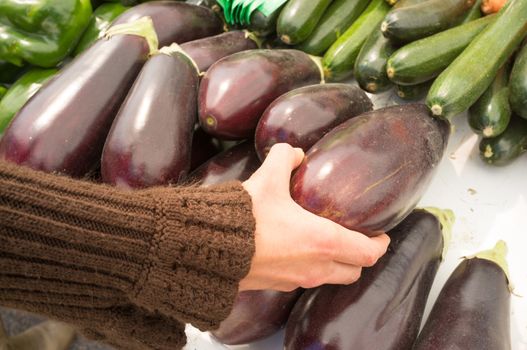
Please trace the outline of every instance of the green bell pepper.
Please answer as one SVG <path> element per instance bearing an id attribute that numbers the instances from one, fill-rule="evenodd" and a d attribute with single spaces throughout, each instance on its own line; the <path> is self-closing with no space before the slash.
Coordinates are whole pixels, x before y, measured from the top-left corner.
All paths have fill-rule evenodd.
<path id="1" fill-rule="evenodd" d="M 10 84 L 14 82 L 23 72 L 25 68 L 16 66 L 4 61 L 0 61 L 0 83 Z"/>
<path id="2" fill-rule="evenodd" d="M 11 120 L 15 115 L 34 94 L 49 80 L 58 72 L 58 69 L 45 69 L 35 68 L 30 70 L 21 77 L 9 88 L 4 96 L 0 101 L 0 133 L 2 133 Z"/>
<path id="3" fill-rule="evenodd" d="M 94 11 L 87 28 L 80 40 L 74 52 L 75 56 L 82 52 L 90 46 L 98 39 L 102 37 L 105 31 L 111 24 L 113 20 L 129 8 L 118 3 L 108 3 L 100 6 Z"/>
<path id="4" fill-rule="evenodd" d="M 47 68 L 56 66 L 72 51 L 89 23 L 92 12 L 90 0 L 33 0 L 29 1 L 11 0 L 0 0 L 0 59 L 22 67 L 25 61 L 33 65 Z"/>

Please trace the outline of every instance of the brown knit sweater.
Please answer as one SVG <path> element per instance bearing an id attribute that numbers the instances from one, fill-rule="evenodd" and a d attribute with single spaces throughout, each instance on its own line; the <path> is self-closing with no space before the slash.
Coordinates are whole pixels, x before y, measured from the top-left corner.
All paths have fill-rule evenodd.
<path id="1" fill-rule="evenodd" d="M 0 305 L 39 313 L 77 325 L 89 337 L 104 341 L 120 349 L 178 349 L 185 344 L 184 323 L 191 323 L 204 330 L 214 329 L 230 313 L 240 281 L 248 272 L 254 251 L 254 222 L 250 197 L 237 182 L 208 188 L 186 187 L 164 187 L 131 192 L 36 171 L 0 162 Z"/>

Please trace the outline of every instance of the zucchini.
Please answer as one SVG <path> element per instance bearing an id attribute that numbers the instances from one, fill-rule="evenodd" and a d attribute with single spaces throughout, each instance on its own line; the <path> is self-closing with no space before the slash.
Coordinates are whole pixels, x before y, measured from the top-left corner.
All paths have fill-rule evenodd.
<path id="1" fill-rule="evenodd" d="M 436 77 L 453 62 L 474 39 L 479 34 L 491 23 L 495 20 L 495 16 L 488 16 L 478 20 L 462 25 L 414 42 L 404 46 L 396 51 L 389 59 L 387 65 L 387 73 L 390 80 L 399 85 L 413 85 L 425 82 Z"/>
<path id="2" fill-rule="evenodd" d="M 472 107 L 470 106 L 468 120 L 469 124 L 475 133 L 488 137 L 495 137 L 504 132 L 508 125 L 511 117 L 511 108 L 509 104 L 508 73 L 509 73 L 508 64 L 501 68 L 496 77 L 491 85 Z"/>
<path id="3" fill-rule="evenodd" d="M 406 101 L 414 101 L 419 100 L 425 97 L 427 92 L 428 92 L 433 81 L 432 80 L 420 84 L 408 86 L 400 85 L 396 85 L 396 92 L 399 98 Z"/>
<path id="4" fill-rule="evenodd" d="M 281 12 L 277 24 L 277 31 L 278 35 L 283 42 L 289 45 L 296 45 L 308 38 L 314 29 L 324 13 L 326 9 L 330 4 L 332 0 L 312 0 L 308 1 L 302 0 L 290 0 Z"/>
<path id="5" fill-rule="evenodd" d="M 445 30 L 461 22 L 464 16 L 473 5 L 475 0 L 429 0 L 429 1 L 411 6 L 395 9 L 389 14 L 383 22 L 381 29 L 384 35 L 396 42 L 403 43 L 411 42 Z"/>
<path id="6" fill-rule="evenodd" d="M 324 69 L 325 77 L 329 80 L 341 80 L 347 78 L 352 74 L 356 59 L 362 46 L 366 40 L 378 27 L 391 8 L 384 0 L 373 0 L 361 16 L 353 24 L 330 48 L 324 56 L 322 61 Z"/>
<path id="7" fill-rule="evenodd" d="M 472 7 L 466 14 L 461 23 L 463 24 L 466 23 L 476 20 L 482 17 L 483 15 L 481 11 L 481 8 L 482 0 L 476 0 L 475 4 Z"/>
<path id="8" fill-rule="evenodd" d="M 264 37 L 274 33 L 276 30 L 276 26 L 277 20 L 283 7 L 283 6 L 276 10 L 268 16 L 265 16 L 261 11 L 257 10 L 251 14 L 250 23 L 247 28 L 257 36 Z"/>
<path id="9" fill-rule="evenodd" d="M 493 23 L 488 26 L 436 80 L 432 86 L 427 98 L 427 103 L 434 115 L 444 118 L 449 118 L 466 110 L 481 96 L 491 83 L 500 68 L 517 48 L 527 33 L 527 0 L 510 0 L 498 15 Z"/>
<path id="10" fill-rule="evenodd" d="M 371 93 L 378 93 L 387 90 L 391 85 L 386 72 L 386 65 L 389 57 L 395 49 L 388 38 L 384 38 L 379 26 L 368 38 L 360 51 L 355 64 L 354 71 L 354 75 L 359 85 L 362 89 Z"/>
<path id="11" fill-rule="evenodd" d="M 519 117 L 512 117 L 510 122 L 505 131 L 501 134 L 494 138 L 485 138 L 481 140 L 479 147 L 480 151 L 480 155 L 483 161 L 489 164 L 497 166 L 501 166 L 509 164 L 527 150 L 527 121 Z"/>
<path id="12" fill-rule="evenodd" d="M 322 55 L 338 38 L 342 33 L 348 29 L 364 10 L 370 1 L 368 0 L 335 0 L 326 11 L 315 29 L 307 39 L 298 46 L 298 49 L 303 51 L 312 55 Z"/>
<path id="13" fill-rule="evenodd" d="M 527 119 L 527 42 L 517 56 L 513 67 L 510 79 L 510 101 L 512 109 L 520 116 Z"/>
<path id="14" fill-rule="evenodd" d="M 429 0 L 398 0 L 393 7 L 394 9 L 411 6 L 422 3 L 427 1 Z"/>
<path id="15" fill-rule="evenodd" d="M 0 85 L 0 101 L 1 101 L 3 97 L 4 97 L 8 90 L 8 88 L 6 86 Z"/>

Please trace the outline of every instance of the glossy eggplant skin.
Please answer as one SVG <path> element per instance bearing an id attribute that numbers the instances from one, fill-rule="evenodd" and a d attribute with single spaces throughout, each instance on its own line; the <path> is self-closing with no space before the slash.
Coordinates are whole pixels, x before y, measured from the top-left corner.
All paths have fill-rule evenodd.
<path id="1" fill-rule="evenodd" d="M 217 139 L 206 133 L 199 127 L 194 131 L 192 143 L 191 160 L 191 172 L 197 168 L 213 157 L 218 154 L 222 151 L 222 147 L 221 143 Z"/>
<path id="2" fill-rule="evenodd" d="M 510 330 L 510 295 L 507 278 L 502 269 L 495 263 L 485 259 L 474 258 L 465 260 L 454 270 L 442 289 L 423 328 L 413 349 L 418 350 L 471 349 L 511 350 Z"/>
<path id="3" fill-rule="evenodd" d="M 75 177 L 81 177 L 90 171 L 99 163 L 104 143 L 115 116 L 139 72 L 149 56 L 150 50 L 146 40 L 140 36 L 130 35 L 116 35 L 109 39 L 100 39 L 69 64 L 30 99 L 14 118 L 0 142 L 0 159 L 26 165 L 38 170 L 63 173 Z"/>
<path id="4" fill-rule="evenodd" d="M 274 144 L 284 142 L 296 147 L 302 148 L 306 152 L 320 139 L 333 128 L 345 121 L 373 109 L 373 104 L 366 94 L 360 88 L 347 84 L 318 84 L 297 89 L 284 94 L 274 101 L 265 111 L 257 126 L 255 139 L 256 149 L 261 160 L 265 159 L 266 154 Z"/>
<path id="5" fill-rule="evenodd" d="M 285 350 L 315 349 L 320 350 L 337 350 L 360 349 L 391 350 L 410 349 L 417 336 L 427 299 L 440 263 L 443 246 L 443 240 L 439 221 L 434 215 L 422 210 L 416 210 L 389 233 L 391 243 L 387 253 L 373 267 L 364 270 L 360 279 L 352 285 L 326 285 L 305 292 L 295 306 L 287 323 L 285 339 Z"/>
<path id="6" fill-rule="evenodd" d="M 116 25 L 131 22 L 146 16 L 151 17 L 158 37 L 160 47 L 171 45 L 173 43 L 182 43 L 218 34 L 223 32 L 223 24 L 220 18 L 216 15 L 214 11 L 206 7 L 193 5 L 181 2 L 164 0 L 166 1 L 153 1 L 144 3 L 133 7 L 122 14 L 112 23 L 112 27 Z"/>
<path id="7" fill-rule="evenodd" d="M 249 50 L 226 57 L 212 65 L 203 78 L 201 83 L 199 95 L 199 115 L 201 127 L 207 132 L 217 137 L 227 139 L 243 139 L 253 137 L 259 119 L 265 110 L 276 98 L 289 91 L 303 86 L 315 84 L 321 82 L 321 74 L 319 68 L 309 55 L 297 50 Z"/>
<path id="8" fill-rule="evenodd" d="M 250 38 L 248 32 L 242 31 L 232 31 L 221 34 L 188 42 L 181 45 L 181 47 L 196 63 L 201 72 L 207 71 L 212 64 L 225 57 L 242 51 L 257 49 L 257 45 L 255 41 Z"/>
<path id="9" fill-rule="evenodd" d="M 422 104 L 409 104 L 401 106 L 392 106 L 369 112 L 344 122 L 327 134 L 309 150 L 304 161 L 294 174 L 291 185 L 292 198 L 305 209 L 352 229 L 370 236 L 391 229 L 406 217 L 413 209 L 429 184 L 442 157 L 448 141 L 450 126 L 448 122 L 432 117 L 427 107 Z"/>
<path id="10" fill-rule="evenodd" d="M 287 320 L 293 307 L 303 292 L 302 288 L 289 293 L 270 290 L 240 292 L 237 296 L 233 310 L 229 316 L 222 322 L 219 329 L 212 332 L 215 338 L 224 344 L 231 345 L 247 344 L 255 341 L 263 339 L 273 334 L 283 327 Z"/>
<path id="11" fill-rule="evenodd" d="M 205 186 L 217 184 L 234 180 L 242 181 L 246 180 L 262 165 L 256 153 L 253 141 L 245 141 L 217 155 L 199 167 L 188 176 L 187 182 L 193 183 Z"/>
<path id="12" fill-rule="evenodd" d="M 115 119 L 105 144 L 101 164 L 102 180 L 107 183 L 127 188 L 141 188 L 170 183 L 177 183 L 186 177 L 190 169 L 192 139 L 197 112 L 196 103 L 199 78 L 197 71 L 187 56 L 181 53 L 170 54 L 158 54 L 149 59 L 143 68 Z"/>

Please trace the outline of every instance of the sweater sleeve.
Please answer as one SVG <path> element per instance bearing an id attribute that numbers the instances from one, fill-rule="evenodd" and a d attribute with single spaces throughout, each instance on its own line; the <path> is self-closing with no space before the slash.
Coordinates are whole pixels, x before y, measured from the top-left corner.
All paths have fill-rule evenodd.
<path id="1" fill-rule="evenodd" d="M 163 187 L 134 191 L 123 191 L 111 187 L 44 173 L 0 162 L 0 304 L 30 311 L 45 312 L 57 318 L 71 319 L 76 313 L 97 318 L 102 309 L 128 309 L 130 304 L 146 312 L 191 323 L 204 330 L 216 329 L 220 322 L 227 317 L 233 305 L 239 282 L 248 272 L 254 251 L 254 235 L 255 225 L 250 197 L 238 181 L 209 188 L 189 187 Z"/>

